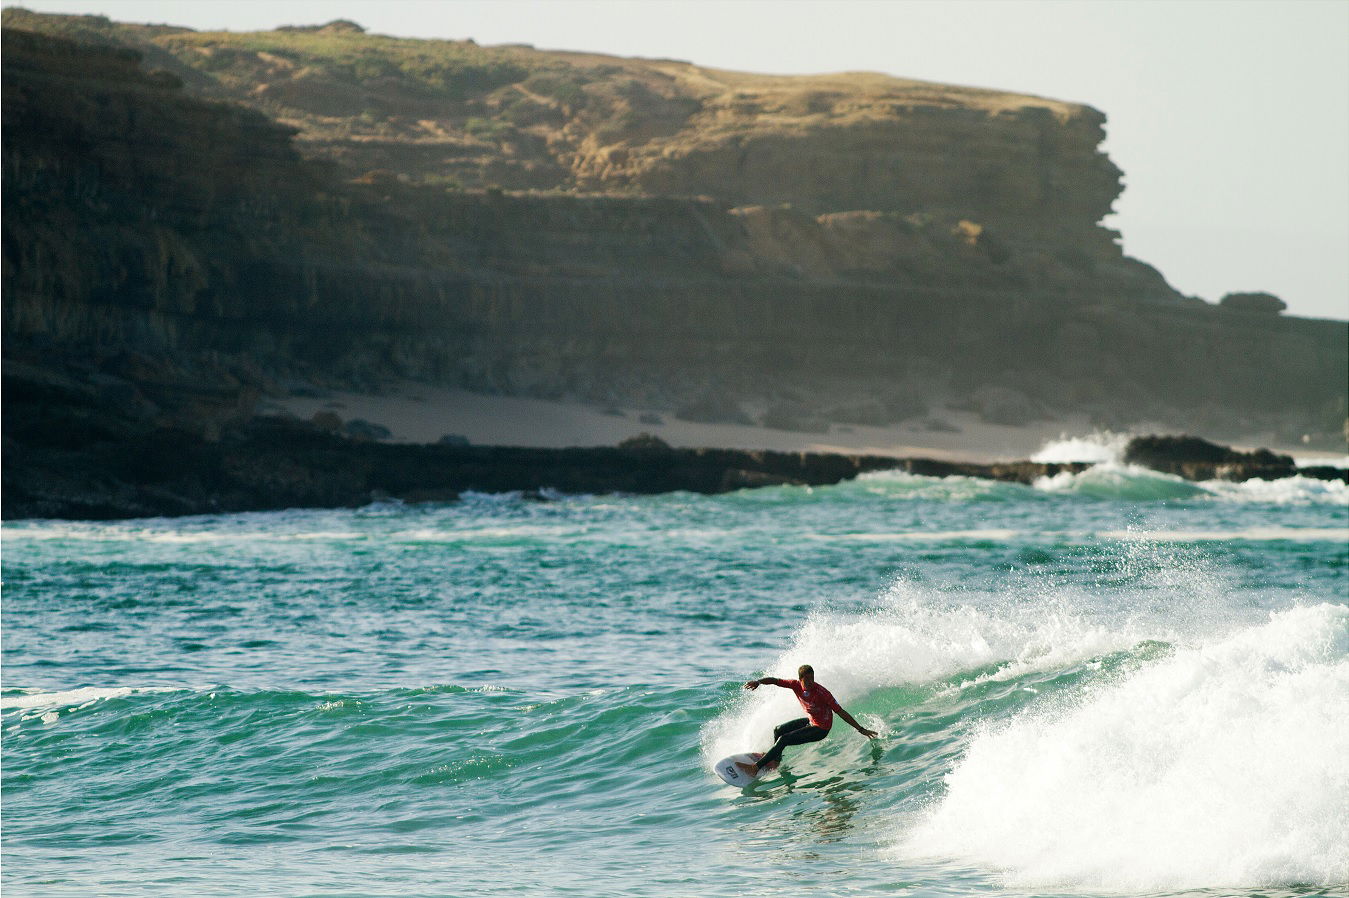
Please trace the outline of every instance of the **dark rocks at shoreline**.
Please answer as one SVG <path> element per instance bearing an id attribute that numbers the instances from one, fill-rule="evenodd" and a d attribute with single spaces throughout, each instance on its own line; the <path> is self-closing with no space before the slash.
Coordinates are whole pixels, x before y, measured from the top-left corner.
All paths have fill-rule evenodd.
<path id="1" fill-rule="evenodd" d="M 380 497 L 412 501 L 451 501 L 466 491 L 494 492 L 551 490 L 574 494 L 620 492 L 644 494 L 684 490 L 709 494 L 762 485 L 826 485 L 869 471 L 895 467 L 894 458 L 706 449 L 672 449 L 655 439 L 621 447 L 551 449 L 443 444 L 415 445 L 353 440 L 294 419 L 259 418 L 214 443 L 184 431 L 158 430 L 133 439 L 60 449 L 6 448 L 3 516 L 7 519 L 41 517 L 101 519 L 308 507 L 360 506 Z"/>
<path id="2" fill-rule="evenodd" d="M 655 438 L 628 441 L 624 446 L 556 449 L 442 444 L 416 445 L 354 440 L 295 419 L 259 418 L 213 442 L 184 430 L 162 429 L 133 437 L 81 446 L 31 448 L 14 444 L 6 448 L 4 494 L 4 518 L 111 519 L 279 509 L 293 507 L 350 507 L 385 498 L 413 501 L 452 501 L 464 492 L 659 493 L 683 490 L 710 494 L 764 486 L 833 484 L 868 471 L 901 469 L 934 476 L 958 474 L 1024 482 L 1063 470 L 1081 470 L 1085 465 L 1034 464 L 978 465 L 867 455 L 672 448 Z"/>
<path id="3" fill-rule="evenodd" d="M 1080 472 L 1090 465 L 1023 462 L 980 464 L 885 456 L 674 448 L 652 435 L 637 436 L 616 447 L 552 449 L 470 445 L 453 435 L 434 445 L 413 445 L 384 442 L 379 432 L 352 433 L 337 414 L 326 410 L 311 421 L 280 417 L 249 417 L 241 412 L 242 400 L 205 375 L 171 391 L 152 382 L 91 376 L 73 363 L 34 357 L 4 360 L 3 516 L 7 518 L 113 519 L 281 509 L 361 506 L 382 497 L 407 501 L 452 501 L 464 492 L 579 493 L 719 492 L 775 485 L 828 485 L 869 471 L 894 470 L 935 477 L 954 475 L 1026 483 L 1062 472 Z M 1290 457 L 1263 450 L 1244 453 L 1191 437 L 1137 437 L 1128 448 L 1125 460 L 1193 480 L 1304 477 L 1343 481 L 1349 474 L 1338 468 L 1297 468 Z"/>
<path id="4" fill-rule="evenodd" d="M 213 441 L 186 430 L 168 428 L 80 445 L 28 447 L 6 439 L 3 511 L 6 520 L 29 518 L 108 519 L 323 507 L 356 507 L 382 498 L 409 501 L 455 501 L 463 492 L 521 492 L 527 495 L 692 492 L 708 494 L 777 485 L 830 485 L 870 471 L 897 470 L 928 477 L 963 476 L 1029 484 L 1041 477 L 1086 470 L 1091 464 L 1019 462 L 981 464 L 883 456 L 745 450 L 672 448 L 655 437 L 635 438 L 619 446 L 563 449 L 440 444 L 394 444 L 348 438 L 294 418 L 257 418 Z M 1349 477 L 1343 469 L 1295 469 L 1288 457 L 1266 452 L 1240 453 L 1193 438 L 1145 437 L 1130 445 L 1134 461 L 1190 479 L 1290 476 L 1294 473 L 1330 480 Z"/>
<path id="5" fill-rule="evenodd" d="M 1298 468 L 1291 456 L 1275 453 L 1267 449 L 1242 452 L 1189 435 L 1169 436 L 1149 435 L 1132 438 L 1126 447 L 1122 460 L 1128 464 L 1134 464 L 1195 481 L 1210 480 L 1243 481 L 1257 478 L 1267 480 L 1282 479 L 1300 474 L 1318 479 L 1340 479 L 1334 476 L 1322 476 L 1343 470 L 1335 468 Z"/>

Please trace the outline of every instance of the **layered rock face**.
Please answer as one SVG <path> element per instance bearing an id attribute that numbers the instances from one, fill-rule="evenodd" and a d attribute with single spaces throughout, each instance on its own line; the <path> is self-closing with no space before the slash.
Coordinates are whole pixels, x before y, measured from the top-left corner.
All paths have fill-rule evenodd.
<path id="1" fill-rule="evenodd" d="M 713 394 L 803 406 L 802 417 L 902 418 L 937 400 L 965 402 L 992 420 L 1058 410 L 1090 410 L 1108 425 L 1151 416 L 1194 431 L 1260 425 L 1329 432 L 1343 422 L 1344 326 L 1219 308 L 1178 296 L 1152 268 L 1124 257 L 1098 221 L 1118 191 L 1118 172 L 1099 152 L 1101 115 L 1073 104 L 864 76 L 786 80 L 701 70 L 691 65 L 460 46 L 443 59 L 422 45 L 350 31 L 217 35 L 6 11 L 4 39 L 4 318 L 7 446 L 45 446 L 65 431 L 104 441 L 167 426 L 211 440 L 250 417 L 256 397 L 295 381 L 367 386 L 398 376 L 502 392 L 635 402 L 671 410 Z M 448 188 L 435 178 L 525 171 L 547 193 Z M 78 35 L 80 42 L 24 30 L 19 23 Z M 446 148 L 473 145 L 476 169 Z M 403 167 L 368 171 L 375 158 Z"/>
<path id="2" fill-rule="evenodd" d="M 929 214 L 996 226 L 1030 227 L 1039 236 L 1090 233 L 1111 206 L 1120 189 L 1119 171 L 1097 148 L 1104 136 L 1104 116 L 1090 108 L 1004 95 L 958 97 L 924 102 L 901 86 L 878 83 L 862 105 L 853 84 L 845 81 L 838 92 L 816 91 L 807 102 L 820 111 L 765 128 L 759 124 L 779 111 L 764 98 L 721 102 L 738 115 L 724 122 L 715 108 L 703 114 L 718 126 L 672 147 L 652 141 L 631 150 L 608 150 L 610 165 L 599 170 L 606 180 L 626 180 L 651 193 L 709 194 L 739 205 L 787 205 L 812 214 L 856 210 Z"/>
<path id="3" fill-rule="evenodd" d="M 293 253 L 300 244 L 297 228 L 313 198 L 314 185 L 290 144 L 290 134 L 256 113 L 234 106 L 203 104 L 178 95 L 176 78 L 142 72 L 136 52 L 90 47 L 7 29 L 4 33 L 4 168 L 6 180 L 6 333 L 42 332 L 61 342 L 97 338 L 123 329 L 115 320 L 120 313 L 140 311 L 164 315 L 163 329 L 173 329 L 169 316 L 246 319 L 261 311 L 239 303 L 251 297 L 236 287 L 247 259 Z"/>
<path id="4" fill-rule="evenodd" d="M 350 22 L 256 34 L 199 33 L 180 28 L 124 25 L 95 17 L 42 16 L 9 9 L 6 25 L 136 49 L 154 66 L 173 72 L 201 97 L 234 99 L 294 126 L 304 152 L 336 160 L 356 174 L 384 169 L 420 182 L 502 187 L 714 197 L 731 205 L 790 205 L 809 214 L 859 210 L 926 214 L 1054 238 L 1066 244 L 1095 243 L 1093 231 L 1120 191 L 1120 172 L 1100 150 L 1105 116 L 1090 107 L 1030 96 L 913 81 L 869 73 L 785 77 L 714 70 L 672 60 L 639 60 L 511 47 L 481 48 L 471 42 L 403 40 L 364 34 Z"/>

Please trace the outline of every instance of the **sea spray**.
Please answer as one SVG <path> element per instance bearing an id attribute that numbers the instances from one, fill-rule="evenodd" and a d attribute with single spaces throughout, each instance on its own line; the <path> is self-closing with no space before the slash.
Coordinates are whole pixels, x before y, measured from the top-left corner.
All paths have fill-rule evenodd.
<path id="1" fill-rule="evenodd" d="M 874 606 L 862 611 L 814 610 L 794 633 L 787 648 L 762 668 L 767 675 L 791 678 L 800 664 L 812 663 L 818 676 L 844 704 L 883 689 L 939 684 L 952 688 L 992 680 L 1006 680 L 1036 672 L 1063 670 L 1083 660 L 1133 648 L 1142 643 L 1177 640 L 1187 633 L 1225 631 L 1250 615 L 1232 604 L 1223 592 L 1223 578 L 1183 546 L 1134 544 L 1121 546 L 1121 554 L 1101 573 L 1105 580 L 1129 583 L 1137 601 L 1124 605 L 1102 605 L 1089 589 L 1032 576 L 1008 576 L 1000 593 L 973 589 L 941 589 L 898 578 Z M 780 689 L 761 689 L 734 699 L 724 713 L 706 727 L 702 739 L 707 763 L 750 746 L 761 748 L 774 725 L 798 714 L 793 696 Z"/>
<path id="2" fill-rule="evenodd" d="M 1209 887 L 1342 886 L 1349 882 L 1349 763 L 1349 608 L 1323 604 L 1273 614 L 1268 622 L 1215 641 L 1184 648 L 1140 670 L 1026 710 L 1008 723 L 991 725 L 975 739 L 947 781 L 946 795 L 901 841 L 902 856 L 943 856 L 1004 870 L 1010 882 L 1025 887 L 1130 891 Z"/>
<path id="3" fill-rule="evenodd" d="M 1034 497 L 1032 491 L 1023 484 L 958 475 L 935 477 L 913 474 L 901 471 L 879 471 L 862 474 L 854 481 L 840 485 L 841 490 L 847 492 L 864 492 L 881 499 L 913 501 L 933 501 L 963 503 L 972 501 L 989 502 L 1012 502 Z"/>
<path id="4" fill-rule="evenodd" d="M 1342 507 L 1349 506 L 1349 484 L 1344 481 L 1329 481 L 1307 478 L 1300 475 L 1271 481 L 1256 478 L 1242 482 L 1209 481 L 1202 483 L 1203 487 L 1218 500 L 1236 503 L 1262 503 L 1276 505 L 1294 505 L 1323 504 Z"/>
<path id="5" fill-rule="evenodd" d="M 1056 440 L 1050 441 L 1030 457 L 1031 461 L 1045 463 L 1069 463 L 1073 462 L 1100 463 L 1118 463 L 1121 459 L 1132 434 L 1104 430 L 1085 435 L 1073 436 L 1063 434 Z"/>
<path id="6" fill-rule="evenodd" d="M 1256 479 L 1240 482 L 1215 480 L 1195 482 L 1122 461 L 1132 434 L 1100 431 L 1088 435 L 1076 436 L 1065 435 L 1044 445 L 1029 460 L 1045 463 L 1087 462 L 1092 467 L 1080 472 L 1064 472 L 1039 478 L 1032 484 L 1036 490 L 1053 493 L 1147 502 L 1188 499 L 1205 499 L 1241 503 L 1349 505 L 1349 485 L 1342 481 L 1327 481 L 1297 476 L 1271 481 Z M 1324 460 L 1303 460 L 1297 464 L 1326 464 Z"/>

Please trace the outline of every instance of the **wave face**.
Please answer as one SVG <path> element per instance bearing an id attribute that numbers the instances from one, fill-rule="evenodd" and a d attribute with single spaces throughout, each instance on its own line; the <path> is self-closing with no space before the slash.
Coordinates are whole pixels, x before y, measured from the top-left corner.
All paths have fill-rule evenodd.
<path id="1" fill-rule="evenodd" d="M 1349 505 L 1306 484 L 1179 485 L 1101 463 L 1074 479 L 1031 486 L 881 473 L 829 488 L 770 488 L 719 496 L 529 498 L 472 494 L 460 502 L 106 523 L 26 522 L 3 527 L 3 891 L 16 895 L 792 895 L 801 894 L 1282 896 L 1348 893 L 1349 762 Z M 722 785 L 709 770 L 721 755 L 768 747 L 773 726 L 801 713 L 786 690 L 739 688 L 753 675 L 790 676 L 803 661 L 879 739 L 866 740 L 839 720 L 827 740 L 789 750 L 779 774 L 744 793 Z"/>

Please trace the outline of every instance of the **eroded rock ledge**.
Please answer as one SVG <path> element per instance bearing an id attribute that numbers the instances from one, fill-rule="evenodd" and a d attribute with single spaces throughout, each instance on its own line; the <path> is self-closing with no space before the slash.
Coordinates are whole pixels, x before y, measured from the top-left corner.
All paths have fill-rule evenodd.
<path id="1" fill-rule="evenodd" d="M 466 491 L 583 494 L 621 493 L 650 494 L 684 490 L 708 494 L 775 485 L 830 485 L 870 471 L 895 470 L 935 477 L 956 475 L 1023 483 L 1062 472 L 1081 472 L 1090 464 L 1019 462 L 980 464 L 885 456 L 671 448 L 656 440 L 632 441 L 616 447 L 546 449 L 517 447 L 390 444 L 348 439 L 294 419 L 260 418 L 212 443 L 183 430 L 159 430 L 129 441 L 50 449 L 23 459 L 7 458 L 3 498 L 5 519 L 52 518 L 96 520 L 313 507 L 353 507 L 384 499 L 411 501 L 453 501 Z M 1192 479 L 1303 476 L 1345 480 L 1344 469 L 1295 469 L 1291 458 L 1270 453 L 1230 453 L 1217 463 L 1183 456 L 1203 441 L 1186 438 L 1178 445 L 1152 446 L 1159 462 L 1168 450 L 1176 474 Z M 16 446 L 5 454 L 28 454 Z M 21 467 L 23 478 L 10 476 Z"/>

